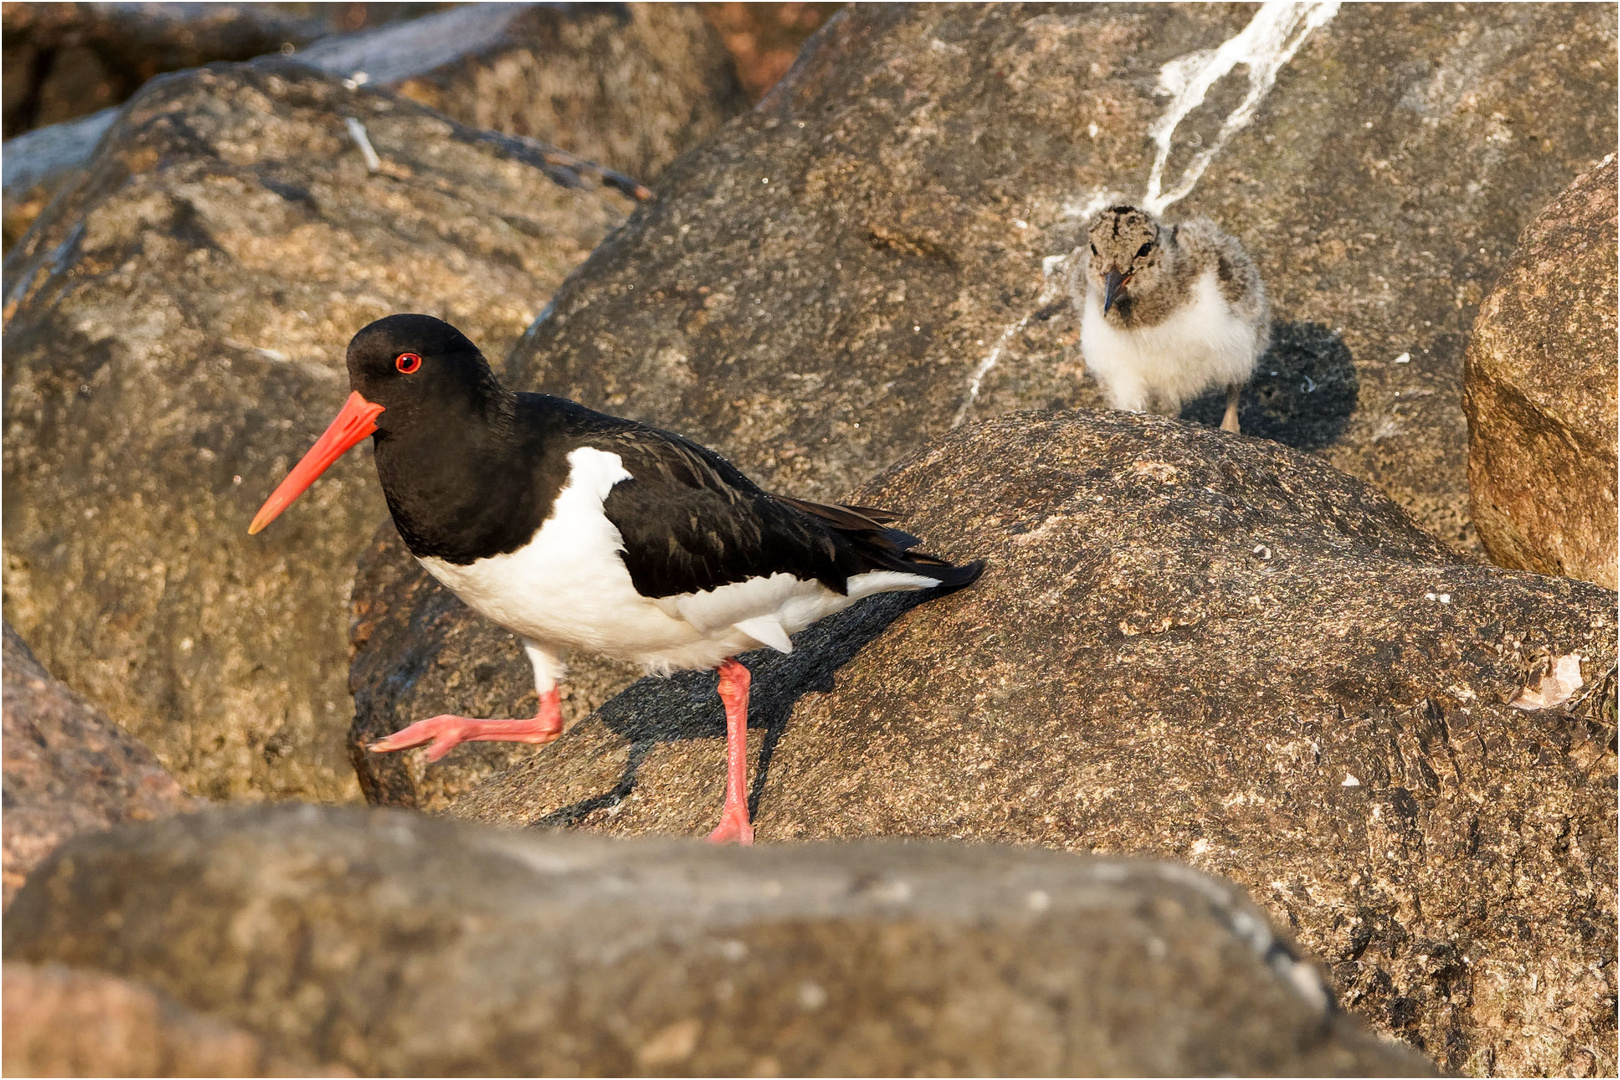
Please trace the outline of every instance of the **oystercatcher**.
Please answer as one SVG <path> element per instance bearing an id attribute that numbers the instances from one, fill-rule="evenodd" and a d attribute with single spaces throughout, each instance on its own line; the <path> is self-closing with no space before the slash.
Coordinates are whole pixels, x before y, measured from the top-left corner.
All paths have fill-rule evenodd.
<path id="1" fill-rule="evenodd" d="M 1154 406 L 1174 416 L 1185 402 L 1216 386 L 1227 388 L 1227 408 L 1221 429 L 1238 433 L 1238 398 L 1270 340 L 1268 304 L 1258 270 L 1238 241 L 1204 218 L 1171 225 L 1136 207 L 1121 204 L 1101 212 L 1090 225 L 1081 281 L 1070 286 L 1081 315 L 1081 350 L 1088 368 L 1103 387 L 1113 408 L 1140 412 Z"/>
<path id="2" fill-rule="evenodd" d="M 468 740 L 546 743 L 562 734 L 558 681 L 565 653 L 580 650 L 640 663 L 650 673 L 717 667 L 726 717 L 728 775 L 722 818 L 710 841 L 753 841 L 745 797 L 748 669 L 732 657 L 764 645 L 789 653 L 793 633 L 876 592 L 963 587 L 978 578 L 983 562 L 959 565 L 911 550 L 918 539 L 888 526 L 897 515 L 867 507 L 817 504 L 765 492 L 715 452 L 674 434 L 598 413 L 564 398 L 506 390 L 474 343 L 443 320 L 401 313 L 374 322 L 355 335 L 346 353 L 352 392 L 333 423 L 270 496 L 248 530 L 260 532 L 346 450 L 372 435 L 378 475 L 396 527 L 409 550 L 428 571 L 476 611 L 518 635 L 533 666 L 540 707 L 532 719 L 478 719 L 445 714 L 417 722 L 371 745 L 379 753 L 428 744 L 430 761 Z"/>

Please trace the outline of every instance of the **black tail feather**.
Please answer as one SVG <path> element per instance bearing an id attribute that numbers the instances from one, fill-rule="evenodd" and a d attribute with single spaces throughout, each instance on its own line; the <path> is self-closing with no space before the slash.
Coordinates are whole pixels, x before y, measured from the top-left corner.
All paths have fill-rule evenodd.
<path id="1" fill-rule="evenodd" d="M 822 504 L 776 495 L 777 500 L 826 523 L 847 537 L 872 568 L 922 575 L 938 581 L 944 590 L 954 590 L 971 584 L 978 579 L 985 567 L 982 559 L 961 566 L 941 557 L 911 550 L 921 542 L 919 538 L 900 529 L 886 527 L 889 523 L 899 520 L 902 515 L 893 511 L 847 504 Z"/>

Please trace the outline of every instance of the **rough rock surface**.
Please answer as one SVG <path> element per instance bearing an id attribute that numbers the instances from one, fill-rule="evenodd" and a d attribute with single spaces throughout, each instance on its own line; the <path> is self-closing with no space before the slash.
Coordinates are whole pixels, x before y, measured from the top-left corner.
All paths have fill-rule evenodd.
<path id="1" fill-rule="evenodd" d="M 806 497 L 838 497 L 946 430 L 957 418 L 1101 401 L 1080 366 L 1077 321 L 1042 258 L 1067 252 L 1088 202 L 1111 191 L 1141 199 L 1155 155 L 1149 131 L 1169 106 L 1157 89 L 1164 64 L 1216 46 L 1242 31 L 1255 9 L 1237 6 L 1034 6 L 858 5 L 831 19 L 765 101 L 664 174 L 657 201 L 595 253 L 512 357 L 520 381 L 685 433 L 717 447 L 763 482 Z M 1465 424 L 1459 400 L 1463 350 L 1475 310 L 1533 212 L 1616 144 L 1614 10 L 1599 6 L 1343 6 L 1282 68 L 1251 123 L 1231 137 L 1172 215 L 1207 214 L 1240 239 L 1259 262 L 1277 320 L 1335 333 L 1353 360 L 1360 400 L 1324 453 L 1335 464 L 1382 487 L 1450 543 L 1468 548 Z M 1177 128 L 1163 181 L 1169 191 L 1200 144 L 1207 150 L 1249 84 L 1240 66 Z M 1318 414 L 1347 404 L 1333 395 L 1305 403 Z"/>
<path id="2" fill-rule="evenodd" d="M 8 140 L 30 129 L 66 121 L 127 100 L 146 81 L 160 73 L 217 61 L 239 61 L 288 47 L 303 46 L 332 31 L 326 20 L 295 15 L 274 5 L 255 3 L 49 3 L 6 4 L 0 17 L 0 55 L 4 76 L 3 137 Z"/>
<path id="3" fill-rule="evenodd" d="M 217 61 L 241 60 L 309 43 L 329 31 L 322 19 L 299 17 L 264 4 L 144 3 L 10 3 L 0 16 L 0 72 L 3 76 L 3 128 L 6 141 L 0 161 L 3 184 L 3 249 L 9 251 L 73 171 L 84 164 L 116 117 L 116 105 L 128 99 L 145 81 L 160 73 Z"/>
<path id="4" fill-rule="evenodd" d="M 1616 432 L 1617 328 L 1617 167 L 1612 155 L 1605 165 L 1579 178 L 1529 225 L 1514 257 L 1475 320 L 1465 370 L 1464 403 L 1470 426 L 1469 473 L 1472 515 L 1484 546 L 1498 564 L 1590 580 L 1614 589 L 1617 582 Z"/>
<path id="5" fill-rule="evenodd" d="M 395 311 L 424 311 L 453 321 L 500 356 L 564 277 L 627 212 L 631 201 L 582 172 L 524 156 L 528 149 L 454 124 L 418 105 L 344 85 L 302 67 L 253 65 L 210 68 L 155 80 L 131 103 L 88 170 L 6 262 L 4 464 L 7 615 L 52 671 L 148 745 L 191 791 L 210 796 L 274 795 L 332 799 L 357 795 L 342 740 L 351 712 L 345 686 L 345 605 L 357 557 L 385 512 L 366 448 L 347 456 L 266 533 L 249 539 L 244 528 L 257 506 L 326 425 L 348 392 L 343 349 L 361 325 Z M 344 119 L 359 118 L 382 162 L 371 175 Z"/>
<path id="6" fill-rule="evenodd" d="M 365 70 L 371 84 L 384 85 L 468 125 L 541 140 L 649 182 L 671 161 L 749 105 L 721 39 L 694 5 L 633 3 L 611 5 L 477 4 L 352 36 L 328 39 L 298 54 L 299 60 L 340 76 Z"/>
<path id="7" fill-rule="evenodd" d="M 0 675 L 3 679 L 3 816 L 0 821 L 3 838 L 3 903 L 8 904 L 34 866 L 70 835 L 130 821 L 160 818 L 198 805 L 160 765 L 150 750 L 123 732 L 102 712 L 50 676 L 6 622 Z"/>
<path id="8" fill-rule="evenodd" d="M 7 957 L 85 965 L 150 982 L 185 1003 L 264 1037 L 375 1075 L 1423 1074 L 1432 1067 L 1332 1009 L 1316 966 L 1296 954 L 1239 889 L 1176 865 L 970 845 L 883 843 L 721 849 L 689 842 L 609 843 L 596 838 L 527 836 L 388 810 L 286 806 L 234 809 L 79 839 L 44 867 L 19 897 L 3 926 Z"/>
<path id="9" fill-rule="evenodd" d="M 967 427 L 853 494 L 857 502 L 907 511 L 903 524 L 947 556 L 990 560 L 982 580 L 964 591 L 908 609 L 900 597 L 860 606 L 800 640 L 793 656 L 752 655 L 759 743 L 751 773 L 761 840 L 897 835 L 1011 842 L 1176 859 L 1238 881 L 1331 967 L 1347 1006 L 1455 1069 L 1479 1073 L 1611 1073 L 1615 1066 L 1616 773 L 1613 720 L 1616 594 L 1587 583 L 1460 563 L 1384 495 L 1305 453 L 1164 419 L 1083 412 L 1016 415 Z M 453 812 L 499 824 L 568 823 L 615 833 L 702 833 L 714 825 L 724 780 L 720 711 L 709 675 L 640 683 L 535 757 L 464 796 Z M 1528 713 L 1504 705 L 1554 657 L 1579 654 L 1584 690 L 1557 708 Z"/>
<path id="10" fill-rule="evenodd" d="M 83 1076 L 176 1077 L 354 1075 L 350 1070 L 313 1067 L 301 1057 L 267 1053 L 262 1039 L 220 1021 L 198 1015 L 148 987 L 96 972 L 72 970 L 61 966 L 6 963 L 3 970 L 4 1031 L 3 1065 L 6 1076 Z"/>
<path id="11" fill-rule="evenodd" d="M 692 6 L 679 4 L 581 5 L 496 3 L 471 5 L 351 35 L 328 37 L 295 54 L 296 61 L 344 78 L 353 75 L 370 86 L 397 91 L 468 125 L 543 140 L 649 181 L 675 157 L 749 105 L 718 35 Z M 106 108 L 92 116 L 39 129 L 7 143 L 4 152 L 5 244 L 10 247 L 71 174 L 86 162 L 118 111 Z M 200 52 L 187 67 L 217 59 L 242 59 L 255 54 L 234 49 L 228 55 Z"/>

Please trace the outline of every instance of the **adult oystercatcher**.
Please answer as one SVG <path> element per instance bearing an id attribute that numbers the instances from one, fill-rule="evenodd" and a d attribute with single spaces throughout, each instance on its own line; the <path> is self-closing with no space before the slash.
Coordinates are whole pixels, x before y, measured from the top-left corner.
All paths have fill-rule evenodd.
<path id="1" fill-rule="evenodd" d="M 426 315 L 399 314 L 373 322 L 353 337 L 347 352 L 352 394 L 327 430 L 275 490 L 250 524 L 249 534 L 260 532 L 344 452 L 371 434 L 378 474 L 396 527 L 409 550 L 428 571 L 476 611 L 520 636 L 535 673 L 540 709 L 530 719 L 475 719 L 445 714 L 417 722 L 371 745 L 379 753 L 427 744 L 430 761 L 468 740 L 546 743 L 562 734 L 558 680 L 564 653 L 580 650 L 640 663 L 650 673 L 717 667 L 726 717 L 728 776 L 721 822 L 708 839 L 752 843 L 745 794 L 748 669 L 732 657 L 763 645 L 789 653 L 793 633 L 876 592 L 964 586 L 978 578 L 983 562 L 961 565 L 910 550 L 918 539 L 888 526 L 897 515 L 861 506 L 821 505 L 765 492 L 719 455 L 678 435 L 598 413 L 561 397 L 507 391 L 476 346 L 451 325 Z"/>

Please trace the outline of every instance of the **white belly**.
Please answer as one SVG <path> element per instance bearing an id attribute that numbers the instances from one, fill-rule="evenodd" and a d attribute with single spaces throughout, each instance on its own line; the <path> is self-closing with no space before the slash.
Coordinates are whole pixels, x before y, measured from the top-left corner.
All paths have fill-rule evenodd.
<path id="1" fill-rule="evenodd" d="M 1191 302 L 1157 325 L 1121 330 L 1106 322 L 1096 290 L 1088 291 L 1082 321 L 1081 344 L 1086 365 L 1107 392 L 1114 407 L 1142 412 L 1157 400 L 1166 411 L 1177 412 L 1182 404 L 1211 388 L 1244 383 L 1251 377 L 1257 358 L 1258 329 L 1234 316 L 1221 294 L 1213 270 L 1198 278 Z"/>
<path id="2" fill-rule="evenodd" d="M 642 664 L 650 671 L 711 667 L 728 657 L 766 644 L 790 652 L 789 635 L 876 592 L 929 587 L 937 583 L 920 575 L 876 571 L 850 579 L 848 596 L 782 572 L 709 590 L 654 599 L 638 594 L 621 556 L 622 536 L 602 510 L 612 485 L 630 477 L 618 455 L 584 447 L 569 454 L 570 474 L 548 518 L 527 545 L 513 552 L 458 566 L 430 556 L 419 560 L 426 570 L 478 613 L 550 651 L 587 651 Z"/>

